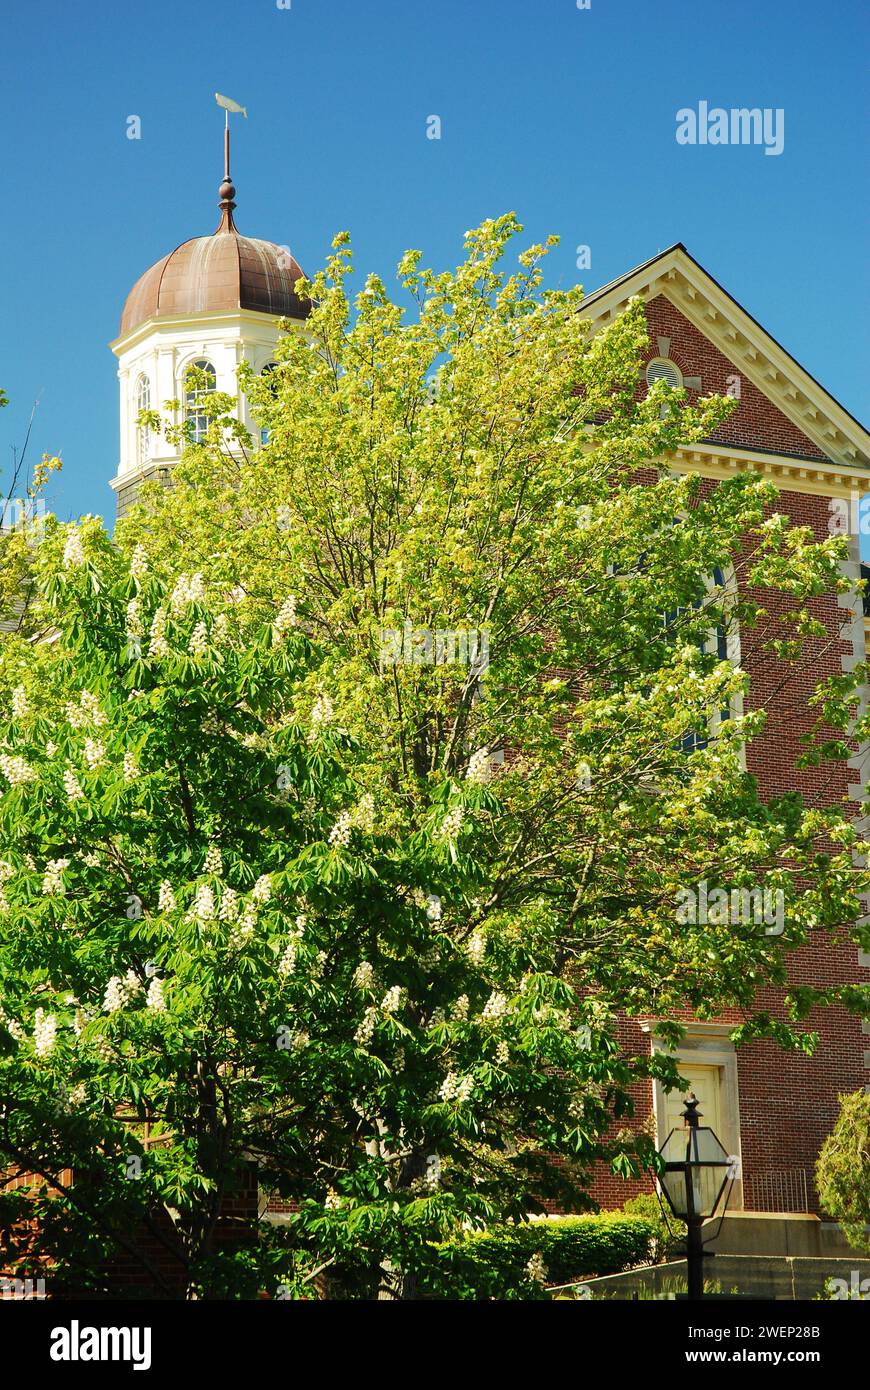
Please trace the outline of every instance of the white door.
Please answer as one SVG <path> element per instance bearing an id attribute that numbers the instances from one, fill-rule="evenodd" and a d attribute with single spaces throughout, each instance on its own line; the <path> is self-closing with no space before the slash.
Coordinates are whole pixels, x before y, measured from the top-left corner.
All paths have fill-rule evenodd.
<path id="1" fill-rule="evenodd" d="M 706 1065 L 692 1065 L 678 1062 L 678 1070 L 688 1084 L 684 1089 L 672 1091 L 665 1097 L 665 1117 L 659 1140 L 660 1145 L 672 1129 L 682 1129 L 684 1125 L 684 1097 L 692 1091 L 699 1101 L 697 1109 L 702 1125 L 712 1128 L 717 1135 L 722 1135 L 721 1070 L 718 1066 Z"/>

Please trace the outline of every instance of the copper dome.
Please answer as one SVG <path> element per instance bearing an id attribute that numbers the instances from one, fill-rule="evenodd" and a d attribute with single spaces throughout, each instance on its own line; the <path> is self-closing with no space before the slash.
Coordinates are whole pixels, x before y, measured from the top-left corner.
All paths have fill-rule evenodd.
<path id="1" fill-rule="evenodd" d="M 222 217 L 215 234 L 187 240 L 145 272 L 129 292 L 122 314 L 120 332 L 122 337 L 150 318 L 246 309 L 278 316 L 305 318 L 310 307 L 296 296 L 294 285 L 303 272 L 286 248 L 264 240 L 242 236 L 237 230 L 232 217 L 234 189 L 227 176 L 220 188 Z"/>

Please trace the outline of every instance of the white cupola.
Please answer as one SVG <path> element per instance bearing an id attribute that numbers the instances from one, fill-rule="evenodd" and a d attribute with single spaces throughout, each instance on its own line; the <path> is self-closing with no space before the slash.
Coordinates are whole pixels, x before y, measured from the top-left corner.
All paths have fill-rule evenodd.
<path id="1" fill-rule="evenodd" d="M 219 190 L 221 218 L 214 235 L 189 239 L 149 268 L 132 287 L 124 306 L 119 337 L 110 345 L 119 362 L 120 406 L 120 456 L 116 478 L 111 479 L 119 516 L 132 504 L 144 479 L 167 474 L 181 457 L 181 449 L 137 425 L 138 412 L 144 408 L 162 409 L 165 401 L 176 398 L 182 403 L 176 423 L 185 417 L 193 422 L 194 434 L 205 419 L 197 413 L 196 393 L 185 393 L 185 374 L 193 364 L 202 368 L 213 383 L 213 389 L 237 395 L 240 421 L 253 428 L 247 403 L 239 391 L 236 372 L 243 359 L 258 373 L 270 364 L 279 335 L 278 321 L 283 317 L 302 324 L 309 308 L 296 295 L 294 285 L 303 272 L 286 247 L 239 234 L 233 219 L 235 189 L 229 175 L 229 132 L 225 136 L 225 174 Z"/>

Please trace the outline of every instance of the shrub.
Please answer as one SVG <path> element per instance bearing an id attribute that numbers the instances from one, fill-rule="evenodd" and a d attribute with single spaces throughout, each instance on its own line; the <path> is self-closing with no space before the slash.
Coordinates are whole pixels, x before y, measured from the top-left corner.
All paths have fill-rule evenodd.
<path id="1" fill-rule="evenodd" d="M 870 1249 L 870 1232 L 866 1229 L 870 1219 L 870 1094 L 859 1091 L 840 1096 L 840 1113 L 832 1131 L 822 1146 L 816 1166 L 816 1184 L 822 1206 L 826 1213 L 841 1223 L 847 1239 L 855 1249 Z"/>
<path id="2" fill-rule="evenodd" d="M 657 1232 L 652 1221 L 639 1216 L 629 1216 L 618 1212 L 501 1225 L 481 1233 L 466 1233 L 439 1245 L 439 1260 L 421 1277 L 421 1293 L 428 1298 L 469 1299 L 532 1299 L 547 1296 L 544 1285 L 529 1272 L 529 1262 L 543 1260 L 545 1285 L 564 1285 L 574 1280 L 615 1273 L 651 1261 Z"/>
<path id="3" fill-rule="evenodd" d="M 660 1263 L 685 1253 L 686 1225 L 671 1215 L 666 1221 L 657 1197 L 649 1192 L 627 1200 L 623 1205 L 622 1211 L 626 1216 L 639 1217 L 651 1223 L 655 1232 L 652 1243 L 651 1256 L 653 1262 Z"/>

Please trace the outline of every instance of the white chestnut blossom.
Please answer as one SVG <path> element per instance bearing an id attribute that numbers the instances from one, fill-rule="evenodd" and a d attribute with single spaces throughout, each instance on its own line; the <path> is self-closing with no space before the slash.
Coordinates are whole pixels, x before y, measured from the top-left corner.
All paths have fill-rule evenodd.
<path id="1" fill-rule="evenodd" d="M 131 575 L 137 583 L 141 583 L 141 581 L 146 575 L 148 571 L 148 558 L 144 547 L 139 543 L 135 547 L 131 556 L 129 569 Z"/>
<path id="2" fill-rule="evenodd" d="M 139 770 L 134 753 L 128 749 L 125 753 L 123 761 L 123 777 L 126 782 L 130 782 L 135 780 L 139 774 Z"/>
<path id="3" fill-rule="evenodd" d="M 374 1006 L 369 1006 L 364 1013 L 363 1018 L 355 1032 L 355 1040 L 361 1047 L 367 1047 L 372 1039 L 378 1018 L 378 1009 Z"/>
<path id="4" fill-rule="evenodd" d="M 36 779 L 37 773 L 21 756 L 4 753 L 0 755 L 0 770 L 11 786 L 19 786 Z"/>
<path id="5" fill-rule="evenodd" d="M 466 780 L 473 785 L 487 785 L 492 779 L 492 768 L 490 754 L 488 748 L 482 748 L 474 753 L 471 758 L 466 773 Z"/>
<path id="6" fill-rule="evenodd" d="M 283 978 L 294 973 L 296 967 L 299 942 L 298 938 L 291 937 L 286 946 L 277 967 L 279 976 Z"/>
<path id="7" fill-rule="evenodd" d="M 486 934 L 482 929 L 478 928 L 471 934 L 466 944 L 466 950 L 473 964 L 479 967 L 482 963 L 485 955 L 486 947 Z"/>
<path id="8" fill-rule="evenodd" d="M 176 904 L 175 896 L 171 884 L 166 880 L 161 882 L 158 898 L 158 910 L 161 912 L 169 912 L 175 910 Z"/>
<path id="9" fill-rule="evenodd" d="M 260 876 L 257 880 L 251 893 L 252 899 L 255 903 L 264 904 L 270 902 L 272 895 L 272 878 L 271 874 L 267 873 Z"/>
<path id="10" fill-rule="evenodd" d="M 220 876 L 223 871 L 222 855 L 220 849 L 214 845 L 210 845 L 206 853 L 202 869 L 203 875 Z"/>
<path id="11" fill-rule="evenodd" d="M 462 1076 L 452 1070 L 445 1078 L 439 1090 L 439 1097 L 446 1102 L 455 1101 L 459 1103 L 465 1103 L 470 1100 L 474 1089 L 474 1081 L 470 1075 Z"/>
<path id="12" fill-rule="evenodd" d="M 37 1056 L 41 1058 L 47 1057 L 54 1049 L 56 1043 L 57 1021 L 55 1015 L 46 1013 L 42 1008 L 36 1008 L 34 1022 L 34 1047 Z"/>
<path id="13" fill-rule="evenodd" d="M 353 825 L 364 834 L 372 834 L 374 830 L 375 802 L 372 793 L 365 793 L 353 811 L 352 819 Z"/>
<path id="14" fill-rule="evenodd" d="M 239 911 L 239 902 L 237 892 L 233 889 L 228 887 L 223 889 L 218 916 L 220 920 L 233 922 L 238 919 Z"/>
<path id="15" fill-rule="evenodd" d="M 312 708 L 311 717 L 311 725 L 313 734 L 319 731 L 323 726 L 332 722 L 334 717 L 334 708 L 331 700 L 328 695 L 321 693 L 316 699 Z"/>
<path id="16" fill-rule="evenodd" d="M 161 606 L 155 609 L 152 619 L 149 635 L 149 648 L 148 653 L 149 657 L 166 658 L 169 654 L 169 647 L 166 638 L 166 630 L 167 616 L 165 608 Z"/>
<path id="17" fill-rule="evenodd" d="M 196 624 L 191 635 L 188 646 L 190 654 L 195 658 L 199 658 L 205 655 L 208 647 L 208 635 L 206 625 L 204 621 L 200 620 Z"/>
<path id="18" fill-rule="evenodd" d="M 248 943 L 253 937 L 256 927 L 257 920 L 256 913 L 256 906 L 248 904 L 237 921 L 232 925 L 229 937 L 229 942 L 232 948 L 236 949 Z"/>
<path id="19" fill-rule="evenodd" d="M 356 968 L 353 978 L 353 983 L 357 989 L 366 990 L 370 990 L 374 987 L 376 978 L 374 969 L 370 962 L 362 961 Z"/>
<path id="20" fill-rule="evenodd" d="M 181 612 L 184 608 L 192 604 L 200 604 L 204 602 L 205 592 L 202 574 L 197 573 L 192 576 L 182 575 L 177 580 L 170 597 L 170 611 L 174 614 Z"/>
<path id="21" fill-rule="evenodd" d="M 329 834 L 329 844 L 345 848 L 349 845 L 352 826 L 352 814 L 348 811 L 341 811 Z"/>
<path id="22" fill-rule="evenodd" d="M 85 739 L 84 748 L 84 754 L 90 770 L 98 770 L 105 762 L 105 747 L 101 741 L 89 737 Z"/>
<path id="23" fill-rule="evenodd" d="M 273 627 L 273 639 L 276 644 L 282 642 L 288 631 L 297 625 L 296 604 L 296 597 L 290 594 L 284 601 L 276 617 Z"/>
<path id="24" fill-rule="evenodd" d="M 66 857 L 47 861 L 43 877 L 42 892 L 45 895 L 61 894 L 65 891 L 61 876 L 71 862 Z"/>
<path id="25" fill-rule="evenodd" d="M 548 1271 L 541 1252 L 537 1252 L 527 1261 L 526 1270 L 527 1275 L 530 1280 L 543 1286 L 545 1285 L 548 1277 Z"/>
<path id="26" fill-rule="evenodd" d="M 353 814 L 353 825 L 365 835 L 374 835 L 375 825 L 375 799 L 368 790 L 365 795 L 360 797 Z"/>
<path id="27" fill-rule="evenodd" d="M 493 990 L 481 1014 L 482 1019 L 491 1022 L 497 1021 L 507 1013 L 508 1009 L 508 1002 L 506 996 L 502 993 Z"/>
<path id="28" fill-rule="evenodd" d="M 210 886 L 206 884 L 200 884 L 197 889 L 193 904 L 188 917 L 202 922 L 213 919 L 215 915 L 215 908 L 214 895 Z"/>
<path id="29" fill-rule="evenodd" d="M 123 980 L 118 976 L 112 976 L 109 981 L 104 994 L 103 1009 L 109 1013 L 114 1013 L 123 1009 L 127 1001 L 127 994 Z"/>
<path id="30" fill-rule="evenodd" d="M 141 607 L 139 598 L 135 597 L 128 601 L 126 612 L 126 629 L 128 640 L 132 642 L 138 642 L 144 635 L 144 625 L 141 613 Z"/>
<path id="31" fill-rule="evenodd" d="M 67 767 L 63 774 L 63 781 L 64 787 L 68 800 L 72 802 L 83 798 L 84 794 L 77 775 L 71 767 Z"/>
<path id="32" fill-rule="evenodd" d="M 13 689 L 11 702 L 12 718 L 18 720 L 24 719 L 28 713 L 28 703 L 25 690 L 22 685 L 18 685 Z"/>
<path id="33" fill-rule="evenodd" d="M 16 1020 L 11 1018 L 1 1006 L 0 1009 L 0 1023 L 15 1040 L 19 1042 L 25 1041 L 27 1036 L 26 1032 L 22 1025 Z"/>
<path id="34" fill-rule="evenodd" d="M 96 695 L 87 690 L 81 690 L 78 703 L 68 701 L 65 707 L 67 718 L 72 728 L 76 730 L 90 726 L 99 727 L 105 726 L 107 719 Z"/>
<path id="35" fill-rule="evenodd" d="M 63 565 L 67 570 L 79 567 L 85 564 L 86 559 L 80 533 L 76 526 L 70 526 L 67 532 L 63 555 Z"/>
<path id="36" fill-rule="evenodd" d="M 298 940 L 291 938 L 286 945 L 281 957 L 278 963 L 277 970 L 279 977 L 284 978 L 294 973 L 296 968 L 298 952 Z"/>
<path id="37" fill-rule="evenodd" d="M 164 993 L 164 981 L 155 975 L 151 980 L 148 989 L 146 999 L 146 1005 L 149 1010 L 156 1013 L 162 1013 L 166 1011 L 166 1005 Z"/>
<path id="38" fill-rule="evenodd" d="M 402 1006 L 404 992 L 401 986 L 394 984 L 385 994 L 381 1002 L 381 1009 L 386 1013 L 391 1014 L 397 1012 Z"/>
<path id="39" fill-rule="evenodd" d="M 462 806 L 454 806 L 445 816 L 438 830 L 439 837 L 451 842 L 456 839 L 460 831 L 464 817 L 464 812 Z"/>
<path id="40" fill-rule="evenodd" d="M 255 918 L 249 909 L 239 921 L 232 924 L 228 937 L 228 944 L 231 950 L 243 950 L 253 938 L 255 931 Z"/>
<path id="41" fill-rule="evenodd" d="M 464 1021 L 468 1019 L 469 1005 L 469 999 L 467 995 L 463 994 L 457 998 L 451 1009 L 451 1015 L 454 1020 L 459 1021 Z"/>

